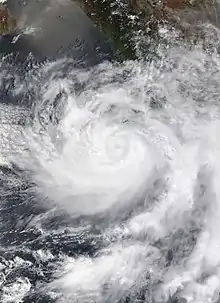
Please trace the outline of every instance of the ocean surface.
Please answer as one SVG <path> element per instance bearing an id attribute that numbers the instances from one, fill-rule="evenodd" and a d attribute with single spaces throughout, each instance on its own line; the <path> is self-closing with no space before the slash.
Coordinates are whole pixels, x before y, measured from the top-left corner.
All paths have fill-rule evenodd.
<path id="1" fill-rule="evenodd" d="M 32 67 L 24 75 L 5 57 L 0 58 L 0 87 L 1 91 L 0 116 L 0 303 L 45 303 L 50 302 L 73 303 L 219 303 L 220 281 L 220 78 L 219 30 L 206 26 L 210 44 L 206 49 L 200 44 L 190 45 L 179 40 L 175 32 L 169 33 L 166 28 L 161 28 L 161 35 L 170 41 L 159 46 L 158 56 L 151 60 L 143 59 L 121 63 L 103 63 L 97 66 L 84 70 L 74 68 L 74 62 L 66 59 Z"/>

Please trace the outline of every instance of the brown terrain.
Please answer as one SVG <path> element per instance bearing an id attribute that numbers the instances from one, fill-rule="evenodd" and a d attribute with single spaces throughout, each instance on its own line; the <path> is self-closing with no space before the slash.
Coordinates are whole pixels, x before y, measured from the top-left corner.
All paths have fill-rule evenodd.
<path id="1" fill-rule="evenodd" d="M 122 0 L 123 7 L 114 0 L 75 0 L 98 27 L 103 31 L 107 38 L 113 41 L 115 47 L 125 58 L 132 57 L 134 53 L 132 43 L 130 42 L 134 31 L 140 30 L 153 37 L 157 31 L 158 25 L 165 23 L 181 31 L 185 37 L 197 36 L 201 36 L 201 26 L 207 21 L 215 26 L 219 27 L 218 10 L 217 0 L 142 0 Z M 0 3 L 0 35 L 5 35 L 15 30 L 16 22 L 8 10 L 6 5 Z M 132 22 L 129 16 L 136 16 L 138 21 Z M 115 13 L 115 6 L 119 13 Z"/>
<path id="2" fill-rule="evenodd" d="M 0 35 L 6 35 L 13 31 L 16 25 L 16 21 L 15 20 L 12 16 L 7 8 L 7 6 L 3 4 L 0 4 Z"/>

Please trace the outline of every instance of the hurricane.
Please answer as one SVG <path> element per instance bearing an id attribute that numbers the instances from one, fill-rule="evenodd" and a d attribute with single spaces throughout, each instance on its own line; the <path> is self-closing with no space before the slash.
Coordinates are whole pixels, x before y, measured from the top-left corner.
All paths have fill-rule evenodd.
<path id="1" fill-rule="evenodd" d="M 14 105 L 3 99 L 0 106 L 0 180 L 1 184 L 0 247 L 0 292 L 1 302 L 42 302 L 111 303 L 115 302 L 178 303 L 219 303 L 220 283 L 220 241 L 219 234 L 220 220 L 220 143 L 219 139 L 220 123 L 220 59 L 217 42 L 213 40 L 211 46 L 207 50 L 201 44 L 191 45 L 181 42 L 161 46 L 160 55 L 150 60 L 141 59 L 120 63 L 105 62 L 87 69 L 74 68 L 70 58 L 35 66 L 25 77 L 14 71 L 15 79 L 13 87 L 8 87 L 11 96 L 16 99 L 21 94 L 25 95 L 29 105 L 24 102 Z M 5 87 L 10 76 L 7 58 L 1 57 L 0 85 Z"/>

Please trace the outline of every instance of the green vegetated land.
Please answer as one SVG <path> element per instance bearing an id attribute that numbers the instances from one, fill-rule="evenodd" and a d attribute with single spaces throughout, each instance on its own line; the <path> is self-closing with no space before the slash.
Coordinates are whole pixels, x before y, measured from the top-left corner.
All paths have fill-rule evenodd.
<path id="1" fill-rule="evenodd" d="M 156 33 L 157 23 L 159 23 L 152 12 L 156 13 L 157 8 L 149 5 L 149 10 L 146 10 L 139 6 L 137 2 L 133 0 L 75 0 L 85 12 L 101 30 L 104 34 L 106 38 L 110 40 L 115 50 L 117 57 L 122 60 L 127 59 L 133 59 L 137 57 L 136 46 L 137 40 L 134 38 L 144 33 L 148 31 L 148 35 L 152 36 Z"/>
<path id="2" fill-rule="evenodd" d="M 158 1 L 150 0 L 75 0 L 101 30 L 107 38 L 111 41 L 119 59 L 133 59 L 138 56 L 137 49 L 137 38 L 141 36 L 145 36 L 145 47 L 147 47 L 149 53 L 155 53 L 161 38 L 158 34 L 158 27 L 163 24 L 169 27 L 178 29 L 183 39 L 187 39 L 192 36 L 199 38 L 198 26 L 209 20 L 213 24 L 218 25 L 218 4 L 216 0 L 156 0 Z"/>
<path id="3" fill-rule="evenodd" d="M 200 24 L 209 20 L 215 25 L 219 25 L 218 14 L 219 13 L 217 0 L 127 0 L 73 0 L 81 7 L 88 16 L 100 29 L 111 43 L 119 60 L 134 59 L 138 57 L 138 53 L 137 49 L 141 51 L 141 46 L 148 50 L 148 55 L 155 54 L 161 38 L 158 34 L 158 27 L 163 24 L 169 27 L 178 29 L 182 34 L 182 38 L 188 38 L 198 32 L 197 28 Z M 10 13 L 5 4 L 0 4 L 0 35 L 5 35 L 13 31 L 16 26 L 16 21 Z M 137 38 L 145 36 L 143 40 Z M 140 43 L 142 40 L 143 46 Z"/>

